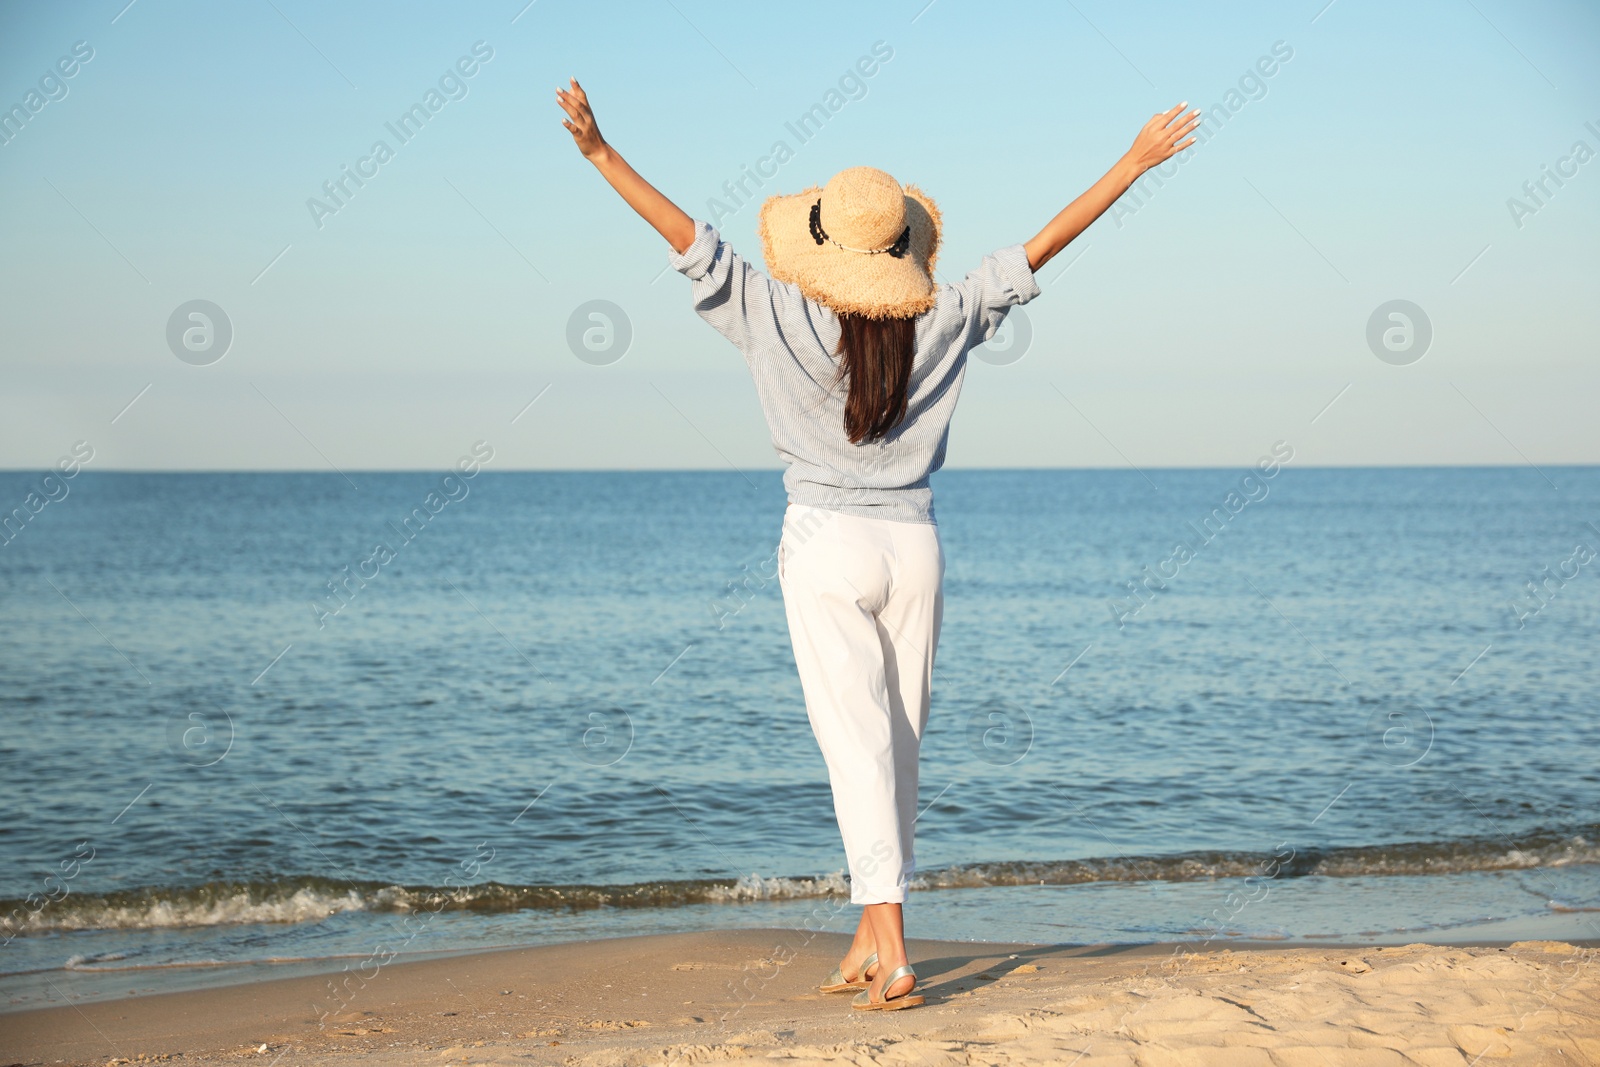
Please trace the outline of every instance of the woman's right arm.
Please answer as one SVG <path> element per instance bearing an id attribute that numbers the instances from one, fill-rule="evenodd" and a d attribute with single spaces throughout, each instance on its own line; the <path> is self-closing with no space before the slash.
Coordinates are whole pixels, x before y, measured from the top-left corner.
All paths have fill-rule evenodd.
<path id="1" fill-rule="evenodd" d="M 691 289 L 695 312 L 743 352 L 748 362 L 771 348 L 783 332 L 781 324 L 791 309 L 788 288 L 774 283 L 730 247 L 713 225 L 703 219 L 692 221 L 694 237 L 682 251 L 668 255 L 668 264 L 693 282 Z"/>
<path id="2" fill-rule="evenodd" d="M 683 254 L 696 236 L 694 223 L 690 216 L 636 172 L 601 136 L 585 91 L 572 77 L 570 90 L 557 88 L 557 101 L 570 118 L 562 120 L 581 152 L 632 208 L 661 234 L 676 253 Z"/>
<path id="3" fill-rule="evenodd" d="M 1131 147 L 1102 178 L 1062 210 L 1034 237 L 1024 244 L 1030 267 L 1035 272 L 1063 249 L 1105 211 L 1146 171 L 1193 144 L 1195 139 L 1181 140 L 1198 126 L 1199 109 L 1173 124 L 1185 104 L 1180 104 L 1169 111 L 1156 114 L 1143 127 Z"/>

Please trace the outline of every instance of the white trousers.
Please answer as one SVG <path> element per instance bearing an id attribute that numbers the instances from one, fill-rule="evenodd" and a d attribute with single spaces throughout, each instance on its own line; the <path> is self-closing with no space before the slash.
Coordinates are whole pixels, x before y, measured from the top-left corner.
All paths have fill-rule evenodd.
<path id="1" fill-rule="evenodd" d="M 810 723 L 827 766 L 836 815 L 849 866 L 852 904 L 903 902 L 914 867 L 913 829 L 917 814 L 919 746 L 929 711 L 932 672 L 942 616 L 944 557 L 936 525 L 869 518 L 803 505 L 789 504 L 779 545 L 778 572 L 797 667 Z"/>

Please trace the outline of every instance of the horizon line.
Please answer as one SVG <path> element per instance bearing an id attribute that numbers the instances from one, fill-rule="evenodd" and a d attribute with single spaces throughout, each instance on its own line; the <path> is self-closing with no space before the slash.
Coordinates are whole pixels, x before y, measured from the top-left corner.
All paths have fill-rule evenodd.
<path id="1" fill-rule="evenodd" d="M 310 467 L 166 468 L 90 468 L 85 464 L 78 473 L 109 474 L 322 474 L 337 478 L 343 474 L 430 473 L 455 473 L 455 467 L 342 468 L 336 471 Z M 1536 465 L 1528 462 L 1508 463 L 1280 464 L 1280 470 L 1511 470 L 1525 468 L 1536 471 L 1544 467 L 1568 469 L 1600 468 L 1600 460 L 1592 461 L 1549 461 Z M 481 468 L 476 475 L 522 473 L 579 474 L 640 473 L 671 474 L 705 474 L 782 473 L 786 467 L 750 467 L 730 469 L 723 467 L 596 467 L 592 468 L 540 467 Z M 1177 466 L 1148 465 L 1143 467 L 1119 466 L 966 466 L 941 468 L 932 475 L 957 472 L 1096 471 L 1137 474 L 1143 471 L 1221 471 L 1254 469 L 1254 464 L 1214 465 L 1193 464 Z M 0 474 L 55 473 L 52 467 L 0 467 Z"/>

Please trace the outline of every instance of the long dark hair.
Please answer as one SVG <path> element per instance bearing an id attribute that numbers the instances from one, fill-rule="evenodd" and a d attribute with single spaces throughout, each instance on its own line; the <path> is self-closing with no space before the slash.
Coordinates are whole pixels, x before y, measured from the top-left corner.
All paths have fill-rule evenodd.
<path id="1" fill-rule="evenodd" d="M 840 312 L 838 316 L 842 330 L 837 354 L 841 357 L 835 383 L 848 377 L 849 384 L 844 416 L 844 428 L 851 443 L 880 438 L 903 420 L 907 405 L 907 389 L 914 356 L 915 318 L 874 319 L 858 314 Z"/>

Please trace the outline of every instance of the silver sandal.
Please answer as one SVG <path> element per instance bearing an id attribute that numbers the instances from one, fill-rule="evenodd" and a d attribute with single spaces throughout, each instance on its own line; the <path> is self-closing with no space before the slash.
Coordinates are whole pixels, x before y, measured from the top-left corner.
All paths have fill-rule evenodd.
<path id="1" fill-rule="evenodd" d="M 894 970 L 885 980 L 882 987 L 886 990 L 903 977 L 910 976 L 914 980 L 912 988 L 903 994 L 880 1001 L 872 1001 L 870 987 L 857 994 L 852 1000 L 852 1008 L 858 1010 L 897 1010 L 919 1006 L 925 1003 L 925 998 L 921 995 L 914 995 L 917 976 L 909 963 Z"/>
<path id="2" fill-rule="evenodd" d="M 819 992 L 828 993 L 867 988 L 870 984 L 865 972 L 878 962 L 878 955 L 874 952 L 861 963 L 854 980 L 848 980 L 843 977 L 841 967 L 836 967 L 827 980 L 819 988 Z"/>

